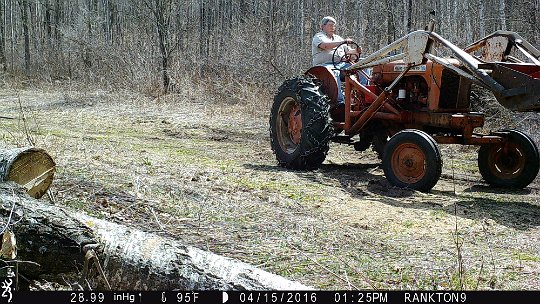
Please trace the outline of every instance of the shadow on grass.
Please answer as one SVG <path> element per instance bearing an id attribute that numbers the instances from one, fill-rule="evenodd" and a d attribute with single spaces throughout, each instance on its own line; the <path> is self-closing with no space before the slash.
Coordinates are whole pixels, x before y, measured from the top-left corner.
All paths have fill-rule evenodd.
<path id="1" fill-rule="evenodd" d="M 530 188 L 520 189 L 512 189 L 500 188 L 484 185 L 474 185 L 464 190 L 464 192 L 475 193 L 482 193 L 503 194 L 529 195 L 533 192 Z"/>
<path id="2" fill-rule="evenodd" d="M 312 171 L 307 171 L 287 169 L 276 165 L 248 164 L 243 165 L 245 168 L 258 171 L 273 172 L 277 174 L 280 172 L 291 172 L 302 179 L 306 179 L 315 183 L 331 187 L 337 187 L 336 181 L 338 182 L 340 187 L 350 192 L 352 196 L 364 197 L 365 193 L 359 189 L 358 184 L 369 181 L 384 179 L 385 178 L 371 173 L 369 172 L 378 167 L 378 164 L 360 164 L 354 163 L 340 164 L 324 163 L 319 169 Z"/>
<path id="3" fill-rule="evenodd" d="M 530 189 L 516 189 L 516 190 L 496 188 L 483 185 L 475 185 L 465 190 L 461 193 L 455 194 L 453 190 L 434 190 L 429 194 L 421 194 L 411 190 L 405 189 L 400 189 L 405 193 L 410 193 L 410 199 L 400 200 L 394 199 L 392 195 L 387 195 L 380 189 L 385 187 L 384 184 L 388 187 L 393 187 L 385 180 L 375 184 L 369 184 L 368 188 L 372 192 L 381 194 L 381 202 L 397 207 L 429 210 L 435 212 L 440 211 L 463 218 L 479 221 L 486 219 L 490 219 L 504 226 L 520 230 L 526 230 L 531 228 L 540 226 L 540 206 L 532 202 L 525 202 L 531 198 L 523 198 L 533 193 Z M 497 198 L 497 194 L 502 195 Z"/>
<path id="4" fill-rule="evenodd" d="M 372 174 L 372 170 L 377 168 L 380 164 L 325 164 L 315 171 L 294 171 L 274 165 L 259 165 L 245 164 L 246 168 L 271 172 L 294 172 L 299 178 L 311 180 L 313 182 L 332 187 L 339 186 L 355 199 L 364 199 L 368 196 L 375 196 L 383 203 L 396 207 L 428 210 L 436 212 L 440 211 L 463 218 L 477 220 L 490 219 L 500 224 L 514 229 L 525 230 L 535 227 L 540 226 L 540 205 L 530 202 L 525 202 L 524 196 L 534 195 L 533 190 L 529 189 L 521 189 L 515 190 L 490 187 L 483 185 L 474 185 L 459 194 L 454 194 L 454 190 L 434 190 L 429 194 L 419 193 L 413 190 L 394 187 L 381 175 Z M 500 198 L 495 195 L 501 194 Z"/>
<path id="5" fill-rule="evenodd" d="M 486 197 L 476 197 L 460 194 L 454 195 L 453 191 L 433 191 L 434 196 L 422 197 L 417 196 L 412 199 L 403 200 L 399 200 L 388 197 L 384 197 L 379 200 L 383 203 L 397 207 L 428 210 L 436 212 L 440 211 L 463 218 L 479 221 L 486 219 L 490 219 L 504 226 L 520 230 L 527 230 L 531 228 L 540 226 L 540 206 L 529 202 L 519 201 L 519 196 L 524 195 L 520 190 L 517 194 L 510 199 L 506 196 L 499 198 L 501 199 Z M 491 193 L 500 193 L 493 190 Z M 506 189 L 503 193 L 509 193 Z M 452 200 L 454 203 L 447 203 Z"/>

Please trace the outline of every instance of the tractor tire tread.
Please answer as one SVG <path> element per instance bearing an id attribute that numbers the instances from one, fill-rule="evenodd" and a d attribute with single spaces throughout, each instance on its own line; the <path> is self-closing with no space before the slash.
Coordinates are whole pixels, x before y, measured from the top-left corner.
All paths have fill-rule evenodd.
<path id="1" fill-rule="evenodd" d="M 325 159 L 329 149 L 329 144 L 333 134 L 333 125 L 328 113 L 329 109 L 329 98 L 321 92 L 317 79 L 308 75 L 301 75 L 286 81 L 279 87 L 278 91 L 275 95 L 270 118 L 269 120 L 270 128 L 271 147 L 280 166 L 291 169 L 300 170 L 311 170 L 318 169 Z M 287 153 L 282 150 L 278 141 L 276 128 L 278 112 L 282 101 L 288 97 L 293 97 L 300 106 L 302 118 L 302 129 L 300 142 L 293 153 Z"/>

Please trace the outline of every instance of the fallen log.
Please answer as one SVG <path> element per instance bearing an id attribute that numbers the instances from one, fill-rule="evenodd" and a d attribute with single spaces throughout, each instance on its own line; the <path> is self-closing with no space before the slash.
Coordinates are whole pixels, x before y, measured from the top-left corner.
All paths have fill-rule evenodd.
<path id="1" fill-rule="evenodd" d="M 93 284 L 95 289 L 108 289 L 107 282 L 113 290 L 290 290 L 308 290 L 312 288 L 265 271 L 237 260 L 225 257 L 184 244 L 179 240 L 160 236 L 92 217 L 80 212 L 74 212 L 30 198 L 11 184 L 0 183 L 0 217 L 5 224 L 10 219 L 14 223 L 13 228 L 19 250 L 17 259 L 38 262 L 40 266 L 21 264 L 18 269 L 26 276 L 38 277 L 47 273 L 49 280 L 52 274 L 76 273 Z M 95 255 L 100 261 L 98 265 L 104 273 L 95 272 L 94 277 L 88 277 L 88 259 Z"/>
<path id="2" fill-rule="evenodd" d="M 48 153 L 42 149 L 33 147 L 23 147 L 25 148 L 4 149 L 0 149 L 0 181 L 13 181 L 25 188 L 30 197 L 39 198 L 46 193 L 52 183 L 55 171 L 55 163 Z"/>

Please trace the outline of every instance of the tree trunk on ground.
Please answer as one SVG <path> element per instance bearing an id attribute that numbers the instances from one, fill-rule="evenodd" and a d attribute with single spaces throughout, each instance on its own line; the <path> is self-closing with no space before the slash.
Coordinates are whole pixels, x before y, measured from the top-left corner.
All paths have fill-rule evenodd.
<path id="1" fill-rule="evenodd" d="M 295 289 L 311 289 L 303 285 L 290 281 L 282 277 L 263 271 L 245 263 L 229 258 L 224 257 L 183 244 L 176 240 L 141 231 L 133 230 L 127 227 L 81 214 L 76 214 L 75 217 L 88 224 L 103 246 L 103 252 L 105 273 L 113 289 L 128 290 L 132 289 L 141 290 L 209 290 L 213 289 L 226 290 L 246 289 L 255 290 L 278 289 L 282 290 Z"/>
<path id="2" fill-rule="evenodd" d="M 87 248 L 94 248 L 105 277 L 113 290 L 209 290 L 213 289 L 230 290 L 256 289 L 261 290 L 307 290 L 312 288 L 264 271 L 242 262 L 224 257 L 183 244 L 177 240 L 133 229 L 82 214 L 64 210 L 60 207 L 30 198 L 19 189 L 15 188 L 13 183 L 0 183 L 0 215 L 6 223 L 11 218 L 18 247 L 18 260 L 39 262 L 40 267 L 27 263 L 19 263 L 19 271 L 25 276 L 34 278 L 45 273 L 49 281 L 55 275 L 59 282 L 63 282 L 59 274 L 77 274 L 79 269 L 91 274 L 87 279 L 95 289 L 106 289 L 104 282 L 97 272 L 93 274 L 82 266 Z"/>
<path id="3" fill-rule="evenodd" d="M 19 271 L 29 278 L 36 278 L 42 274 L 51 275 L 73 271 L 76 263 L 80 264 L 83 260 L 81 249 L 83 245 L 96 242 L 91 230 L 87 227 L 83 226 L 81 222 L 69 216 L 67 212 L 57 207 L 33 199 L 27 196 L 23 188 L 19 188 L 15 183 L 0 183 L 0 217 L 3 223 L 10 223 L 17 242 L 17 260 L 30 261 L 41 265 L 40 267 L 32 263 L 19 263 Z"/>
<path id="4" fill-rule="evenodd" d="M 6 150 L 0 149 L 0 181 L 13 181 L 25 188 L 30 196 L 35 198 L 39 198 L 46 193 L 52 183 L 55 171 L 55 164 L 52 158 L 42 149 L 29 147 L 24 148 L 8 149 Z"/>

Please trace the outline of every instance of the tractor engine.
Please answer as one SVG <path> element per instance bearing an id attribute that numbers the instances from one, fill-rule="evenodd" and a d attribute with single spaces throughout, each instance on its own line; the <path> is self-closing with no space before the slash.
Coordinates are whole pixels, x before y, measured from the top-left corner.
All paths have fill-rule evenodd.
<path id="1" fill-rule="evenodd" d="M 456 112 L 469 110 L 470 104 L 469 96 L 471 85 L 471 81 L 458 76 L 441 65 L 429 61 L 424 64 L 413 67 L 409 71 L 394 88 L 391 93 L 391 97 L 401 109 L 412 110 L 428 110 L 432 112 Z M 399 75 L 407 66 L 401 62 L 394 62 L 373 67 L 371 80 L 373 87 L 369 88 L 376 94 L 379 94 L 383 88 L 388 87 Z M 451 64 L 459 65 L 459 61 L 455 60 Z"/>

